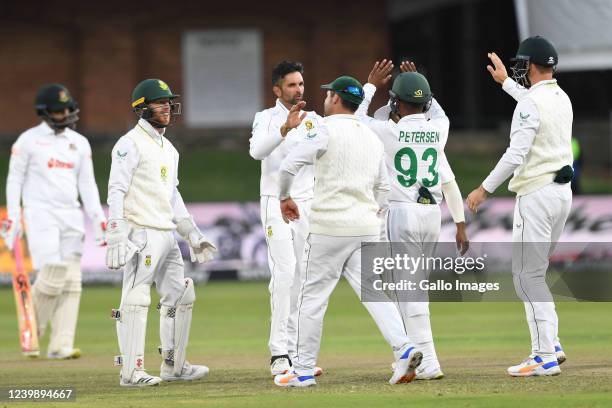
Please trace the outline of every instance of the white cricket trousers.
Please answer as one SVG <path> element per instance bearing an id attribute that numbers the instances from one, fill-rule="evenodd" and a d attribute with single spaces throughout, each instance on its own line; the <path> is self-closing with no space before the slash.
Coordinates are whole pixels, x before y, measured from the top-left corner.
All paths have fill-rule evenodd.
<path id="1" fill-rule="evenodd" d="M 260 202 L 261 217 L 268 249 L 268 263 L 271 275 L 269 286 L 271 313 L 271 322 L 269 342 L 269 348 L 272 356 L 285 355 L 292 357 L 295 353 L 296 314 L 297 300 L 300 286 L 299 267 L 303 253 L 305 240 L 308 232 L 308 217 L 310 212 L 311 200 L 296 200 L 300 215 L 299 219 L 288 224 L 283 220 L 280 210 L 280 203 L 277 197 L 271 196 L 262 196 Z"/>
<path id="2" fill-rule="evenodd" d="M 401 252 L 417 259 L 422 256 L 433 257 L 439 237 L 441 228 L 441 213 L 439 205 L 424 204 L 392 201 L 389 205 L 386 221 L 387 238 L 391 243 L 391 257 Z M 428 294 L 420 291 L 415 294 L 416 299 L 411 299 L 410 294 L 389 293 L 390 298 L 395 301 L 400 312 L 407 335 L 417 348 L 423 352 L 423 359 L 422 366 L 432 370 L 439 369 L 439 364 L 433 341 L 433 336 L 431 328 Z M 404 279 L 409 279 L 415 282 L 429 279 L 430 270 L 420 269 L 411 277 L 394 274 L 391 278 L 392 282 Z"/>
<path id="3" fill-rule="evenodd" d="M 554 343 L 558 341 L 558 319 L 550 290 L 545 280 L 549 259 L 560 237 L 571 209 L 572 195 L 570 184 L 551 183 L 532 193 L 517 197 L 514 214 L 512 268 L 514 284 L 518 296 L 524 303 L 532 344 L 532 354 L 549 358 L 555 355 Z"/>
<path id="4" fill-rule="evenodd" d="M 298 375 L 313 375 L 320 347 L 324 315 L 328 305 L 329 298 L 340 278 L 343 274 L 355 292 L 361 299 L 361 242 L 379 242 L 379 236 L 330 236 L 310 233 L 307 238 L 301 265 L 301 275 L 302 281 L 298 300 L 297 319 L 297 335 L 296 354 L 293 365 Z M 410 342 L 405 334 L 397 307 L 390 301 L 385 302 L 362 302 L 376 323 L 386 341 L 391 345 L 396 359 L 400 357 L 401 349 Z"/>
<path id="5" fill-rule="evenodd" d="M 172 231 L 167 231 L 139 228 L 133 228 L 130 234 L 130 239 L 140 250 L 125 266 L 123 271 L 122 306 L 126 304 L 133 304 L 128 300 L 128 295 L 133 291 L 139 291 L 142 299 L 137 305 L 147 307 L 150 303 L 150 287 L 154 281 L 156 288 L 161 297 L 160 304 L 174 307 L 185 290 L 184 265 L 179 247 Z"/>
<path id="6" fill-rule="evenodd" d="M 81 208 L 55 209 L 47 209 L 27 207 L 24 211 L 24 218 L 27 235 L 27 242 L 34 269 L 39 269 L 48 264 L 58 263 L 64 261 L 71 255 L 80 257 L 83 251 L 84 233 L 84 217 Z"/>

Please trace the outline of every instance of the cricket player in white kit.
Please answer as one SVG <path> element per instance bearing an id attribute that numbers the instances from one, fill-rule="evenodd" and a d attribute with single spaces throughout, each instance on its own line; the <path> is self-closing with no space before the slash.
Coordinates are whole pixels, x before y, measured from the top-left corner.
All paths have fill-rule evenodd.
<path id="1" fill-rule="evenodd" d="M 279 177 L 281 208 L 284 220 L 294 221 L 304 216 L 291 197 L 292 182 L 303 166 L 314 164 L 315 180 L 315 193 L 309 220 L 309 233 L 302 265 L 301 285 L 298 306 L 296 355 L 293 368 L 288 374 L 275 376 L 275 384 L 285 387 L 303 387 L 315 385 L 314 372 L 320 346 L 323 320 L 330 296 L 341 275 L 345 276 L 355 292 L 361 296 L 361 246 L 363 242 L 375 242 L 379 240 L 380 220 L 377 215 L 380 208 L 386 206 L 389 188 L 382 144 L 372 132 L 355 117 L 354 113 L 363 99 L 362 85 L 352 77 L 344 76 L 321 88 L 328 89 L 324 107 L 326 118 L 316 134 L 302 143 L 288 155 L 281 164 Z M 389 382 L 395 384 L 413 381 L 422 355 L 404 334 L 398 310 L 391 301 L 369 302 L 364 299 L 363 303 L 374 319 L 385 338 L 392 346 L 396 362 L 395 370 Z M 299 125 L 301 118 L 293 108 L 288 121 L 291 127 Z"/>
<path id="2" fill-rule="evenodd" d="M 206 262 L 212 259 L 215 248 L 202 234 L 187 210 L 178 189 L 178 166 L 179 154 L 164 134 L 173 117 L 180 114 L 180 104 L 173 101 L 179 96 L 173 94 L 166 83 L 158 79 L 147 79 L 138 84 L 132 94 L 132 107 L 140 119 L 134 128 L 119 139 L 113 149 L 108 193 L 109 217 L 107 236 L 108 246 L 106 257 L 107 267 L 114 269 L 124 267 L 121 306 L 112 312 L 117 322 L 117 333 L 121 355 L 116 358 L 116 364 L 121 365 L 120 386 L 134 387 L 155 385 L 162 381 L 193 380 L 206 376 L 209 370 L 206 366 L 192 365 L 185 360 L 195 295 L 193 280 L 185 278 L 183 261 L 174 233 L 175 229 L 189 244 L 192 262 Z M 160 377 L 148 375 L 144 369 L 144 351 L 147 315 L 150 302 L 150 288 L 154 281 L 161 298 L 158 307 L 160 314 L 160 331 L 162 363 Z"/>
<path id="3" fill-rule="evenodd" d="M 7 248 L 12 249 L 15 237 L 21 235 L 22 201 L 29 250 L 37 275 L 32 295 L 40 337 L 44 334 L 47 324 L 51 325 L 50 341 L 47 354 L 49 358 L 79 358 L 81 351 L 73 346 L 82 290 L 80 262 L 83 250 L 84 232 L 84 221 L 78 198 L 80 197 L 86 212 L 93 224 L 96 244 L 105 245 L 104 231 L 106 220 L 100 203 L 98 190 L 95 181 L 89 141 L 74 130 L 78 117 L 78 107 L 68 90 L 61 84 L 48 84 L 39 89 L 36 99 L 36 112 L 43 120 L 39 125 L 22 133 L 12 147 L 6 189 L 8 217 L 3 235 Z"/>
<path id="4" fill-rule="evenodd" d="M 287 372 L 291 366 L 291 360 L 295 353 L 295 338 L 297 298 L 299 289 L 299 265 L 308 231 L 308 216 L 313 195 L 314 179 L 312 165 L 304 166 L 298 173 L 292 187 L 291 194 L 304 217 L 290 224 L 284 222 L 281 215 L 278 197 L 278 173 L 280 164 L 290 151 L 306 138 L 314 137 L 318 130 L 318 123 L 323 119 L 314 112 L 300 112 L 300 116 L 304 119 L 297 128 L 288 128 L 286 122 L 290 109 L 301 101 L 304 91 L 303 68 L 300 63 L 283 61 L 275 66 L 272 75 L 273 90 L 277 98 L 275 106 L 255 114 L 249 152 L 254 159 L 261 160 L 260 204 L 262 224 L 268 248 L 268 260 L 271 276 L 269 287 L 271 311 L 271 321 L 269 345 L 271 356 L 270 369 L 273 376 Z M 321 374 L 321 370 L 317 368 L 317 375 Z"/>
<path id="5" fill-rule="evenodd" d="M 552 296 L 545 280 L 549 259 L 562 232 L 571 209 L 572 195 L 570 184 L 573 173 L 571 139 L 573 116 L 571 101 L 553 77 L 554 69 L 558 61 L 557 53 L 553 45 L 543 37 L 536 36 L 524 40 L 520 45 L 515 59 L 516 65 L 512 68 L 515 81 L 509 79 L 505 67 L 495 53 L 488 54 L 494 66 L 486 66 L 494 80 L 502 85 L 504 90 L 518 100 L 513 116 L 510 134 L 510 145 L 494 169 L 481 185 L 468 196 L 467 203 L 471 211 L 476 212 L 480 204 L 513 173 L 508 189 L 516 193 L 513 236 L 512 269 L 515 287 L 518 295 L 524 303 L 532 343 L 530 356 L 520 364 L 508 368 L 507 373 L 512 376 L 547 376 L 561 374 L 559 364 L 566 360 L 558 338 L 558 320 Z"/>
<path id="6" fill-rule="evenodd" d="M 390 176 L 391 191 L 385 227 L 389 242 L 402 242 L 401 248 L 414 256 L 433 256 L 441 227 L 441 212 L 439 206 L 444 196 L 457 229 L 456 240 L 458 250 L 462 256 L 470 245 L 465 231 L 465 221 L 462 197 L 444 152 L 449 130 L 449 120 L 444 111 L 432 95 L 427 79 L 419 73 L 412 62 L 403 62 L 400 67 L 402 72 L 395 80 L 392 87 L 390 104 L 375 113 L 380 119 L 365 116 L 375 91 L 390 79 L 390 61 L 384 60 L 375 64 L 364 88 L 365 98 L 358 111 L 359 118 L 378 136 L 384 145 L 387 169 Z M 395 300 L 402 316 L 406 333 L 423 355 L 423 361 L 417 371 L 417 380 L 441 379 L 443 375 L 434 345 L 430 321 L 429 302 L 424 299 L 410 299 L 395 293 Z M 419 271 L 417 276 L 427 280 L 428 271 Z"/>

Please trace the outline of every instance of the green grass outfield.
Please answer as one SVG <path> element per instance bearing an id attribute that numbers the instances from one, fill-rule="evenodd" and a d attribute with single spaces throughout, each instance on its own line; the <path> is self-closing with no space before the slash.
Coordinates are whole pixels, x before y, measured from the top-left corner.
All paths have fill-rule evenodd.
<path id="1" fill-rule="evenodd" d="M 562 341 L 568 356 L 561 375 L 553 378 L 511 378 L 505 375 L 506 367 L 521 361 L 529 353 L 529 341 L 522 303 L 438 303 L 431 306 L 433 327 L 439 357 L 446 375 L 443 380 L 392 386 L 386 384 L 390 374 L 391 353 L 369 316 L 347 284 L 342 281 L 332 297 L 326 318 L 319 364 L 326 369 L 317 386 L 306 389 L 282 389 L 275 386 L 269 376 L 267 344 L 269 308 L 266 283 L 213 282 L 198 287 L 189 351 L 190 361 L 208 365 L 212 372 L 206 380 L 192 383 L 163 383 L 157 387 L 142 389 L 126 389 L 118 387 L 118 371 L 111 361 L 117 350 L 114 323 L 109 317 L 110 309 L 119 302 L 120 290 L 115 287 L 85 287 L 76 342 L 84 352 L 82 359 L 71 361 L 27 360 L 21 357 L 18 346 L 13 296 L 9 288 L 0 288 L 0 387 L 75 387 L 77 394 L 77 404 L 55 403 L 59 407 L 79 406 L 94 407 L 180 407 L 184 406 L 227 407 L 371 407 L 376 406 L 429 407 L 525 407 L 608 407 L 612 405 L 612 303 L 560 303 L 556 306 L 560 316 Z M 145 364 L 153 375 L 159 373 L 158 338 L 158 315 L 151 306 Z M 49 406 L 49 403 L 10 403 L 0 400 L 0 406 Z"/>

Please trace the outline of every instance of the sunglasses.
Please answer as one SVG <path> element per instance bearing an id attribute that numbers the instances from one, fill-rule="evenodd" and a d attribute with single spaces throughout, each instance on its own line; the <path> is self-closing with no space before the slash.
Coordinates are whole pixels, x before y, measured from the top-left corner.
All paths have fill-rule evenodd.
<path id="1" fill-rule="evenodd" d="M 364 93 L 363 89 L 356 86 L 348 86 L 343 90 L 337 92 L 341 92 L 346 93 L 356 96 L 360 98 L 364 98 Z"/>

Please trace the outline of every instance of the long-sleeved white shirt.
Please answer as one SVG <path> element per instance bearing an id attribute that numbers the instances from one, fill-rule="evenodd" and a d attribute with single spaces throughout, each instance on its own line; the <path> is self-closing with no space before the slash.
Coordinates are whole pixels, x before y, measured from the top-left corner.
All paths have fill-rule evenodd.
<path id="1" fill-rule="evenodd" d="M 373 84 L 367 83 L 364 87 L 364 99 L 356 113 L 360 120 L 369 126 L 383 143 L 385 149 L 387 169 L 390 176 L 391 192 L 389 201 L 416 202 L 419 196 L 418 191 L 421 186 L 427 187 L 437 202 L 441 203 L 443 197 L 440 185 L 453 181 L 455 177 L 445 155 L 444 150 L 448 137 L 450 122 L 444 111 L 434 98 L 428 112 L 424 114 L 418 114 L 405 116 L 397 123 L 388 119 L 390 108 L 386 111 L 386 119 L 379 119 L 367 116 L 368 107 L 377 88 Z"/>
<path id="2" fill-rule="evenodd" d="M 124 218 L 124 200 L 132 182 L 132 178 L 140 160 L 140 154 L 134 141 L 130 137 L 122 136 L 115 145 L 112 152 L 112 161 L 109 179 L 108 197 L 107 202 L 109 206 L 109 219 Z M 174 170 L 174 191 L 172 196 L 171 203 L 174 213 L 174 219 L 178 219 L 190 217 L 182 198 L 178 190 L 179 181 L 178 178 L 178 164 L 179 160 L 178 153 L 175 151 Z M 146 120 L 140 119 L 137 125 L 158 143 L 169 143 L 163 136 L 164 131 L 159 131 L 150 125 Z"/>
<path id="3" fill-rule="evenodd" d="M 317 134 L 319 125 L 322 121 L 321 117 L 313 112 L 307 112 L 307 115 L 298 127 L 289 131 L 285 137 L 281 136 L 280 129 L 287 119 L 288 109 L 277 99 L 275 106 L 257 113 L 254 120 L 249 152 L 254 159 L 262 161 L 261 167 L 260 196 L 278 196 L 278 175 L 280 163 L 289 153 L 294 148 L 304 139 L 314 138 Z M 291 195 L 294 199 L 301 200 L 311 199 L 313 195 L 314 177 L 312 166 L 304 166 L 296 176 L 296 180 L 292 185 Z"/>
<path id="4" fill-rule="evenodd" d="M 353 115 L 340 114 L 326 117 L 320 126 L 316 136 L 305 140 L 289 153 L 280 165 L 279 186 L 279 198 L 289 197 L 294 176 L 305 166 L 314 165 L 315 173 L 315 190 L 309 222 L 311 232 L 321 234 L 337 236 L 377 235 L 380 223 L 376 215 L 378 209 L 387 205 L 387 198 L 390 188 L 384 158 L 383 146 L 376 136 Z"/>
<path id="5" fill-rule="evenodd" d="M 517 168 L 523 164 L 534 142 L 535 136 L 539 127 L 539 114 L 536 106 L 533 100 L 524 98 L 530 91 L 520 85 L 508 76 L 501 88 L 518 102 L 513 115 L 510 134 L 510 142 L 509 146 L 495 167 L 483 182 L 482 185 L 487 192 L 492 193 L 509 177 L 510 177 Z M 556 80 L 539 82 L 531 88 L 534 88 L 556 82 Z"/>
<path id="6" fill-rule="evenodd" d="M 94 175 L 91 147 L 87 139 L 70 128 L 57 134 L 45 121 L 40 124 L 22 133 L 12 147 L 6 188 L 8 217 L 13 220 L 21 220 L 21 201 L 25 208 L 53 209 L 58 208 L 79 208 L 79 195 L 89 218 L 97 222 L 104 220 L 104 214 L 100 204 L 99 194 Z"/>

